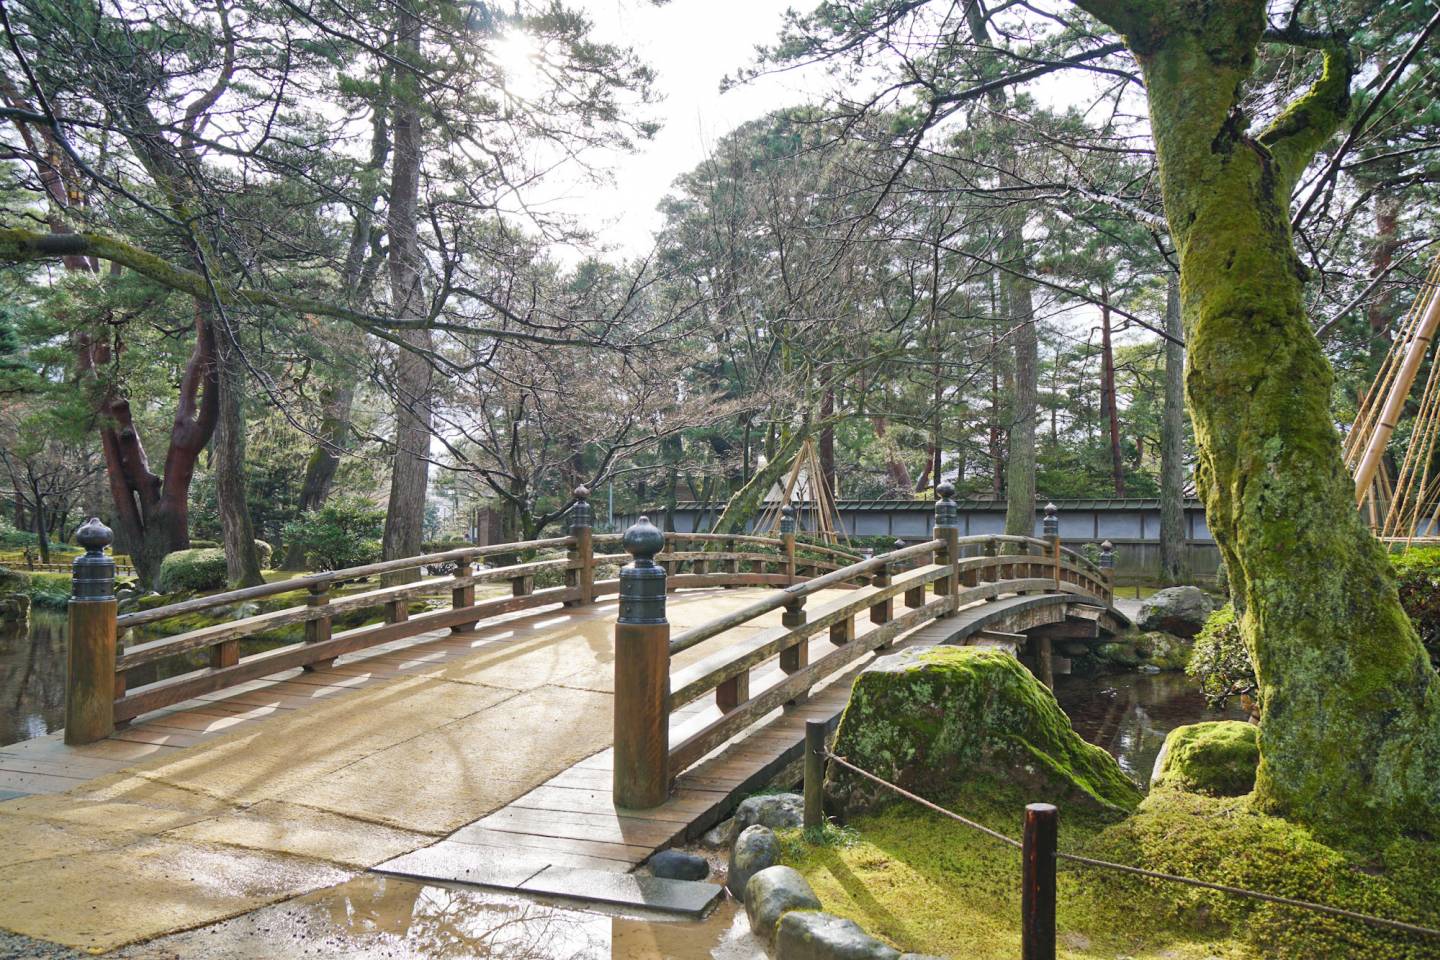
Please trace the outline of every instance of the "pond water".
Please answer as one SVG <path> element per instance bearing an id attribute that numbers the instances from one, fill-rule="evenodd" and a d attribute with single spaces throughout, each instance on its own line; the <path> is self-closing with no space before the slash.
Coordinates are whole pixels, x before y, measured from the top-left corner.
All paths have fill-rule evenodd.
<path id="1" fill-rule="evenodd" d="M 1171 672 L 1154 674 L 1114 674 L 1091 677 L 1057 676 L 1054 694 L 1080 736 L 1113 754 L 1127 774 L 1143 787 L 1147 788 L 1155 761 L 1166 735 L 1175 727 L 1204 720 L 1246 719 L 1246 714 L 1237 707 L 1221 712 L 1210 710 L 1193 681 L 1182 673 Z"/>

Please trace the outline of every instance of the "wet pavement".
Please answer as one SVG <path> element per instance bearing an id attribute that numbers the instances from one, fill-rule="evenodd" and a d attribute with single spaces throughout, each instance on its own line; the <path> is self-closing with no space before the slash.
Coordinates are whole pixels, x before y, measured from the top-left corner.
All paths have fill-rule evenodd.
<path id="1" fill-rule="evenodd" d="M 414 883 L 393 878 L 362 876 L 345 884 L 222 922 L 124 949 L 110 955 L 125 960 L 173 960 L 177 958 L 297 960 L 324 957 L 371 960 L 502 958 L 508 960 L 760 960 L 766 956 L 736 904 L 728 900 L 702 921 L 680 921 L 474 890 Z"/>

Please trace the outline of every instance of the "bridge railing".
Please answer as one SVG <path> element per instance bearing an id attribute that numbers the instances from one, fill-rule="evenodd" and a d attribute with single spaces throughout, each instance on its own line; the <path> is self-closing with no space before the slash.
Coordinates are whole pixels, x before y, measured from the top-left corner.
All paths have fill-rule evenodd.
<path id="1" fill-rule="evenodd" d="M 790 584 L 772 595 L 671 637 L 664 600 L 671 578 L 663 552 L 671 542 L 644 518 L 624 534 L 623 544 L 634 560 L 620 571 L 619 586 L 621 605 L 616 627 L 615 767 L 614 800 L 620 807 L 645 808 L 664 802 L 675 776 L 776 709 L 804 697 L 819 682 L 926 622 L 952 615 L 962 606 L 1006 595 L 1058 591 L 1109 604 L 1113 586 L 1103 567 L 1061 548 L 1055 508 L 1047 508 L 1044 539 L 1013 536 L 959 536 L 952 486 L 941 484 L 932 540 L 908 546 L 898 542 L 893 551 Z M 761 628 L 673 674 L 671 658 L 781 610 L 781 626 Z M 720 714 L 671 745 L 671 714 L 710 694 Z M 831 587 L 868 582 L 870 588 L 856 596 L 833 599 L 807 617 L 806 600 Z M 782 676 L 762 691 L 751 690 L 752 672 L 776 658 Z M 810 662 L 810 640 L 824 631 L 834 648 Z M 793 512 L 782 520 L 782 536 L 793 529 Z M 895 598 L 901 597 L 907 612 L 896 616 Z M 868 629 L 856 629 L 860 618 L 869 618 Z"/>

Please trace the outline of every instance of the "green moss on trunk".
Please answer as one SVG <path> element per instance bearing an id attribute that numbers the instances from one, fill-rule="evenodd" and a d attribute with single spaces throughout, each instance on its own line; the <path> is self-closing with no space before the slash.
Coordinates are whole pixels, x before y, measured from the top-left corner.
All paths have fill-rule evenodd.
<path id="1" fill-rule="evenodd" d="M 1257 670 L 1264 706 L 1256 798 L 1262 806 L 1331 831 L 1432 827 L 1440 810 L 1440 686 L 1400 604 L 1386 559 L 1358 516 L 1329 406 L 1333 375 L 1307 320 L 1302 298 L 1302 268 L 1294 251 L 1288 216 L 1292 187 L 1317 148 L 1332 134 L 1348 110 L 1349 57 L 1343 49 L 1328 50 L 1322 78 L 1259 137 L 1248 136 L 1239 100 L 1265 26 L 1265 2 L 1143 3 L 1079 0 L 1124 33 L 1144 71 L 1167 216 L 1180 255 L 1182 311 L 1188 348 L 1186 394 L 1198 446 L 1197 483 L 1226 565 L 1246 642 Z"/>

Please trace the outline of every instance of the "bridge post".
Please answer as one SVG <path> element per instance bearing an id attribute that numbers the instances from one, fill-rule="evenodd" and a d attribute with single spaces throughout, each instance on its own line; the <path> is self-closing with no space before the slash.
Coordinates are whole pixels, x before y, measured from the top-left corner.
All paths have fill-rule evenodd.
<path id="1" fill-rule="evenodd" d="M 622 544 L 634 559 L 620 569 L 619 611 L 615 629 L 614 747 L 613 801 L 617 807 L 642 809 L 659 806 L 669 794 L 669 726 L 668 719 L 670 626 L 666 618 L 666 573 L 652 558 L 664 548 L 664 534 L 643 516 L 623 534 Z"/>
<path id="2" fill-rule="evenodd" d="M 333 618 L 328 612 L 305 621 L 304 642 L 309 645 L 330 640 L 333 634 Z M 310 608 L 328 608 L 330 583 L 322 580 L 310 584 L 307 590 L 306 606 Z M 313 672 L 326 669 L 334 663 L 334 657 L 303 664 L 302 669 L 306 672 Z"/>
<path id="3" fill-rule="evenodd" d="M 933 538 L 944 540 L 946 544 L 936 553 L 935 564 L 950 564 L 952 573 L 936 582 L 935 591 L 937 595 L 956 597 L 960 591 L 959 564 L 960 560 L 958 508 L 953 498 L 954 485 L 945 480 L 936 486 L 936 492 L 940 499 L 936 501 Z M 939 616 L 942 618 L 955 615 L 954 607 Z"/>
<path id="4" fill-rule="evenodd" d="M 1105 578 L 1106 602 L 1113 605 L 1115 586 L 1115 553 L 1113 543 L 1107 539 L 1101 543 L 1099 565 Z"/>
<path id="5" fill-rule="evenodd" d="M 114 595 L 115 563 L 104 549 L 112 543 L 112 531 L 97 518 L 92 517 L 77 530 L 76 540 L 87 552 L 72 563 L 72 594 L 68 606 L 68 644 L 64 742 L 73 745 L 92 743 L 114 733 L 114 703 L 116 691 L 116 672 L 117 602 Z"/>
<path id="6" fill-rule="evenodd" d="M 994 565 L 988 565 L 980 572 L 979 579 L 983 582 L 995 582 L 1001 579 L 999 568 Z M 989 537 L 985 542 L 983 549 L 986 558 L 996 558 L 999 554 L 999 542 L 993 537 Z M 987 596 L 986 600 L 993 600 L 994 596 Z"/>
<path id="7" fill-rule="evenodd" d="M 1058 513 L 1056 505 L 1051 502 L 1044 507 L 1043 533 L 1048 545 L 1053 565 L 1054 577 L 1056 584 L 1056 590 L 1059 591 L 1062 580 L 1061 543 L 1060 538 Z"/>
<path id="8" fill-rule="evenodd" d="M 796 530 L 795 509 L 788 503 L 781 507 L 779 527 L 785 556 L 785 570 L 788 584 L 794 584 L 797 578 L 796 555 Z"/>
<path id="9" fill-rule="evenodd" d="M 570 534 L 573 540 L 568 551 L 569 560 L 580 565 L 566 571 L 566 586 L 578 590 L 578 597 L 564 602 L 565 607 L 585 606 L 593 603 L 594 595 L 593 527 L 593 510 L 588 501 L 590 490 L 582 484 L 573 490 L 575 502 L 570 511 Z"/>

